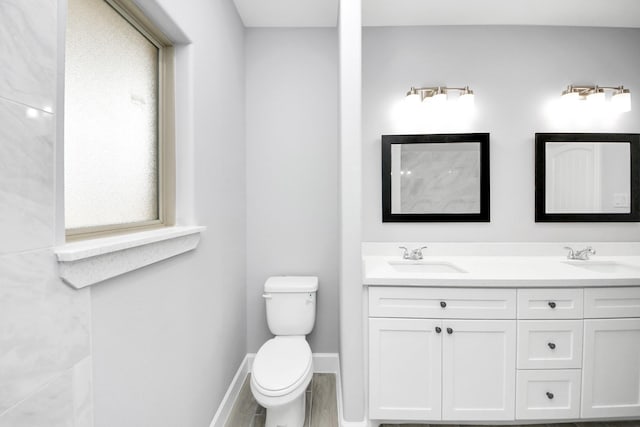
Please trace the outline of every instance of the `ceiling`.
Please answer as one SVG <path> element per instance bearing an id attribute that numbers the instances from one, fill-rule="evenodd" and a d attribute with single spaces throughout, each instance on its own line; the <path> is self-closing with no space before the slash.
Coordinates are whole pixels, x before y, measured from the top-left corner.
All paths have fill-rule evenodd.
<path id="1" fill-rule="evenodd" d="M 362 0 L 362 18 L 364 26 L 446 25 L 542 25 L 565 26 L 626 27 L 640 28 L 640 0 Z M 332 27 L 337 25 L 339 0 L 234 0 L 245 27 Z"/>
<path id="2" fill-rule="evenodd" d="M 237 9 L 246 27 L 336 27 L 337 21 L 339 0 L 234 0 Z"/>

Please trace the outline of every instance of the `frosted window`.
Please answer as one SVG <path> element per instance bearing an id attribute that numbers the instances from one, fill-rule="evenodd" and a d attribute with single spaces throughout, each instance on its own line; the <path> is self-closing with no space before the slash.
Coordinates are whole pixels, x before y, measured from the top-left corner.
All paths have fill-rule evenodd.
<path id="1" fill-rule="evenodd" d="M 67 229 L 141 222 L 158 219 L 158 83 L 159 49 L 103 0 L 69 0 L 66 43 L 65 102 L 65 204 Z"/>

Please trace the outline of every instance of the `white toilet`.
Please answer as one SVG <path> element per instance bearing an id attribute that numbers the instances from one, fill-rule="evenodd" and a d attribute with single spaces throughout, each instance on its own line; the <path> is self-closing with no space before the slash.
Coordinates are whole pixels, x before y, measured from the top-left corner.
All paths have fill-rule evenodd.
<path id="1" fill-rule="evenodd" d="M 316 303 L 316 295 L 318 284 L 318 277 L 285 276 L 269 278 L 265 283 L 263 296 L 266 302 L 266 315 L 269 329 L 276 336 L 264 343 L 256 354 L 253 364 L 250 384 L 253 396 L 259 404 L 266 408 L 266 420 L 265 427 L 303 427 L 305 415 L 305 391 L 311 380 L 313 373 L 312 353 L 305 336 L 311 332 L 315 323 Z"/>

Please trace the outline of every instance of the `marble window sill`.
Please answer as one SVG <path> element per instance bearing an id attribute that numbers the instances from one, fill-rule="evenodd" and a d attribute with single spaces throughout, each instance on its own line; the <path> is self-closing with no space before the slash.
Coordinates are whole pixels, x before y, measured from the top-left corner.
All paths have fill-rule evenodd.
<path id="1" fill-rule="evenodd" d="M 201 226 L 174 226 L 117 236 L 68 243 L 55 248 L 59 269 L 59 275 L 69 285 L 77 289 L 92 285 L 180 254 L 195 249 L 199 243 L 200 235 L 206 228 Z"/>

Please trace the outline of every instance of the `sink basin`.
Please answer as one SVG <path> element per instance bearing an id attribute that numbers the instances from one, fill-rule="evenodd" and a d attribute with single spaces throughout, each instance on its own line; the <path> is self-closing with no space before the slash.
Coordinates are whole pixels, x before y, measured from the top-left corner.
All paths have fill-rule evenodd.
<path id="1" fill-rule="evenodd" d="M 623 264 L 613 261 L 596 261 L 592 260 L 580 261 L 564 261 L 564 263 L 575 267 L 595 272 L 603 273 L 624 274 L 633 274 L 640 275 L 640 268 L 632 265 Z"/>
<path id="2" fill-rule="evenodd" d="M 403 273 L 468 273 L 464 270 L 452 263 L 444 261 L 438 261 L 418 260 L 414 261 L 406 260 L 401 260 L 397 261 L 388 261 L 388 263 L 395 271 Z"/>

